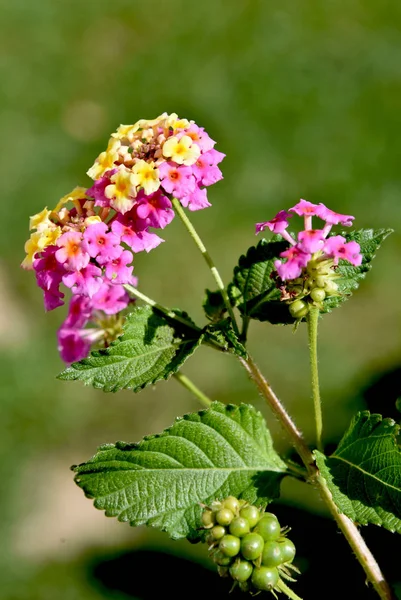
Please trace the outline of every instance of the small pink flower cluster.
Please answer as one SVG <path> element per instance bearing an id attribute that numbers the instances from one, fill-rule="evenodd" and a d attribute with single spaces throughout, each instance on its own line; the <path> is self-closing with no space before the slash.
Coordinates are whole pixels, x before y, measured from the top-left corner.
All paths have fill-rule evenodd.
<path id="1" fill-rule="evenodd" d="M 281 281 L 293 280 L 299 278 L 303 270 L 313 258 L 322 261 L 330 259 L 333 265 L 337 265 L 340 259 L 345 260 L 355 266 L 359 266 L 362 261 L 359 244 L 354 241 L 347 242 L 343 236 L 339 235 L 328 237 L 333 225 L 351 226 L 354 218 L 353 216 L 340 214 L 331 210 L 321 203 L 317 206 L 303 199 L 288 211 L 282 210 L 270 221 L 256 224 L 256 234 L 268 228 L 273 232 L 281 235 L 291 245 L 288 249 L 281 253 L 280 257 L 286 259 L 285 262 L 278 260 L 274 263 Z M 299 233 L 296 241 L 288 232 L 288 219 L 293 216 L 291 212 L 304 217 L 304 230 Z M 312 217 L 318 217 L 326 223 L 322 229 L 312 229 Z"/>
<path id="2" fill-rule="evenodd" d="M 217 164 L 226 156 L 214 149 L 215 143 L 201 127 L 175 115 L 164 114 L 152 121 L 142 120 L 133 125 L 121 125 L 111 138 L 106 151 L 100 154 L 87 174 L 95 181 L 89 189 L 78 187 L 61 199 L 53 210 L 46 209 L 30 218 L 31 237 L 25 244 L 27 255 L 21 266 L 35 271 L 38 286 L 43 290 L 45 309 L 52 310 L 64 304 L 64 294 L 59 287 L 62 283 L 73 292 L 68 314 L 58 333 L 59 349 L 62 358 L 67 364 L 86 357 L 92 343 L 105 343 L 121 332 L 121 320 L 117 315 L 128 306 L 130 299 L 123 285 L 136 285 L 132 264 L 135 253 L 156 248 L 163 240 L 148 228 L 164 229 L 175 216 L 171 200 L 173 196 L 192 211 L 208 207 L 206 187 L 223 178 Z M 96 324 L 97 328 L 86 328 L 89 321 Z"/>

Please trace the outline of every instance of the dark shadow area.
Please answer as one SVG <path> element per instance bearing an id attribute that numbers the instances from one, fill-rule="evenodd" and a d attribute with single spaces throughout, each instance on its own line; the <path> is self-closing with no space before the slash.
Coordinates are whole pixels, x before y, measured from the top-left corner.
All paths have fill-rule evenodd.
<path id="1" fill-rule="evenodd" d="M 216 573 L 182 557 L 167 554 L 154 549 L 145 549 L 95 558 L 89 565 L 89 575 L 92 584 L 113 593 L 122 593 L 131 598 L 147 600 L 170 596 L 177 600 L 192 598 L 247 598 L 238 589 L 229 594 L 231 586 L 229 579 L 220 579 Z M 377 597 L 374 591 L 365 585 L 365 576 L 347 544 L 334 523 L 327 519 L 315 517 L 302 511 L 288 507 L 275 506 L 274 510 L 282 525 L 290 524 L 292 529 L 289 535 L 297 547 L 297 556 L 294 562 L 302 572 L 297 583 L 292 585 L 295 592 L 306 600 L 339 599 L 373 600 Z M 377 527 L 363 528 L 365 538 L 390 582 L 394 585 L 401 580 L 398 551 L 399 537 Z"/>
<path id="2" fill-rule="evenodd" d="M 371 413 L 378 413 L 386 417 L 390 417 L 399 422 L 401 418 L 401 414 L 396 405 L 397 399 L 401 398 L 401 366 L 396 366 L 381 373 L 376 373 L 366 387 L 362 392 L 362 396 L 366 403 L 367 407 Z"/>

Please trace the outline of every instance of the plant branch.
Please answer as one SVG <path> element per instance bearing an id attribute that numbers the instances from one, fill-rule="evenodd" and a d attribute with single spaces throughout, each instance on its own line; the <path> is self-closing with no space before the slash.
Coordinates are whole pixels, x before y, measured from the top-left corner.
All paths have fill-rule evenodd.
<path id="1" fill-rule="evenodd" d="M 382 600 L 396 600 L 380 569 L 378 564 L 366 544 L 356 526 L 346 515 L 340 514 L 324 479 L 319 473 L 315 463 L 313 455 L 303 438 L 302 434 L 293 421 L 252 358 L 248 355 L 248 359 L 238 358 L 253 380 L 272 411 L 282 425 L 306 467 L 308 474 L 306 481 L 316 485 L 319 489 L 321 496 L 348 542 L 365 572 L 367 578 L 372 584 L 375 590 Z"/>
<path id="2" fill-rule="evenodd" d="M 280 578 L 277 584 L 277 586 L 281 592 L 283 592 L 286 596 L 292 600 L 302 600 L 293 590 L 286 585 L 284 581 Z"/>
<path id="3" fill-rule="evenodd" d="M 306 444 L 301 432 L 297 427 L 281 402 L 274 392 L 270 385 L 263 375 L 250 355 L 249 354 L 247 359 L 238 358 L 251 377 L 274 414 L 280 422 L 308 470 L 313 467 L 315 473 L 314 460 L 312 452 Z"/>
<path id="4" fill-rule="evenodd" d="M 323 425 L 320 393 L 318 367 L 317 344 L 319 309 L 317 306 L 311 306 L 306 320 L 307 321 L 309 348 L 311 372 L 311 378 L 312 392 L 314 407 L 314 411 L 316 430 L 316 434 L 317 448 L 323 453 L 322 434 Z"/>
<path id="5" fill-rule="evenodd" d="M 211 407 L 212 400 L 207 397 L 188 377 L 184 375 L 180 372 L 174 374 L 174 378 L 189 391 L 207 408 Z"/>
<path id="6" fill-rule="evenodd" d="M 239 336 L 239 332 L 234 313 L 225 287 L 221 276 L 203 242 L 185 212 L 180 202 L 177 198 L 173 198 L 172 201 L 173 207 L 200 251 L 210 270 L 221 293 L 227 310 L 231 319 L 235 333 Z"/>
<path id="7" fill-rule="evenodd" d="M 138 289 L 129 284 L 125 284 L 123 286 L 130 295 L 131 296 L 141 300 L 153 308 L 159 311 L 167 317 L 187 327 L 200 334 L 203 331 L 192 322 L 179 315 L 173 311 L 165 307 L 139 291 Z M 220 351 L 225 351 L 225 348 L 209 338 L 204 344 Z"/>
<path id="8" fill-rule="evenodd" d="M 322 499 L 324 500 L 337 524 L 344 535 L 365 572 L 368 580 L 373 586 L 375 590 L 382 600 L 396 600 L 396 598 L 384 577 L 379 566 L 355 524 L 346 515 L 339 513 L 326 482 L 322 476 L 318 475 L 316 479 Z"/>

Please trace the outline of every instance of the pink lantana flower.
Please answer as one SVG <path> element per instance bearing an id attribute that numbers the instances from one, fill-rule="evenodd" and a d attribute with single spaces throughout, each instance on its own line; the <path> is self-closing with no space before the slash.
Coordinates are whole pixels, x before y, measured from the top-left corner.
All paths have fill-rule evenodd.
<path id="1" fill-rule="evenodd" d="M 87 190 L 87 195 L 95 199 L 95 206 L 104 207 L 110 207 L 110 200 L 105 194 L 105 190 L 107 186 L 111 185 L 111 178 L 117 171 L 117 169 L 113 169 L 108 171 L 99 179 L 95 181 L 92 187 Z"/>
<path id="2" fill-rule="evenodd" d="M 103 259 L 112 259 L 118 257 L 121 250 L 120 245 L 120 239 L 113 233 L 108 231 L 108 226 L 103 222 L 97 222 L 89 225 L 86 229 L 83 235 L 83 246 L 88 253 L 93 258 L 99 256 Z"/>
<path id="3" fill-rule="evenodd" d="M 192 167 L 183 166 L 179 166 L 171 162 L 164 162 L 159 167 L 159 173 L 161 184 L 165 191 L 180 199 L 190 194 L 195 188 L 195 181 L 192 172 Z"/>
<path id="4" fill-rule="evenodd" d="M 77 295 L 73 295 L 70 300 L 70 302 L 68 314 L 63 324 L 64 327 L 73 328 L 71 327 L 81 328 L 85 326 L 90 319 L 92 315 L 92 302 L 87 296 Z"/>
<path id="5" fill-rule="evenodd" d="M 141 219 L 145 219 L 148 226 L 159 228 L 165 228 L 173 219 L 175 214 L 173 210 L 171 201 L 159 190 L 151 195 L 147 195 L 141 190 L 138 194 L 137 199 L 136 214 Z"/>
<path id="6" fill-rule="evenodd" d="M 334 236 L 327 239 L 324 248 L 326 255 L 334 259 L 334 264 L 338 264 L 339 259 L 345 260 L 349 262 L 354 266 L 359 266 L 362 262 L 362 256 L 360 252 L 360 247 L 358 243 L 354 241 L 346 242 L 346 240 L 343 236 L 337 235 L 339 236 Z"/>
<path id="7" fill-rule="evenodd" d="M 121 252 L 120 256 L 112 260 L 105 263 L 105 274 L 108 279 L 114 283 L 124 284 L 125 283 L 131 283 L 132 277 L 133 266 L 128 266 L 133 260 L 133 256 L 131 252 L 127 250 Z"/>
<path id="8" fill-rule="evenodd" d="M 283 281 L 288 280 L 295 279 L 301 275 L 302 268 L 305 267 L 311 258 L 311 254 L 303 252 L 298 246 L 293 246 L 280 254 L 280 257 L 288 259 L 285 263 L 277 260 L 274 264 L 280 277 Z"/>
<path id="9" fill-rule="evenodd" d="M 114 234 L 123 242 L 127 244 L 134 253 L 144 251 L 148 252 L 152 249 L 156 248 L 159 244 L 163 242 L 164 240 L 155 234 L 148 231 L 146 225 L 145 221 L 137 219 L 134 224 L 134 228 L 125 223 L 123 219 L 127 214 L 118 218 L 113 222 L 111 228 Z"/>
<path id="10" fill-rule="evenodd" d="M 90 351 L 91 341 L 89 338 L 91 331 L 83 329 L 91 317 L 92 313 L 92 308 L 91 301 L 87 297 L 79 295 L 73 295 L 70 301 L 69 311 L 67 317 L 58 330 L 58 347 L 62 360 L 68 364 L 78 361 L 86 357 Z"/>
<path id="11" fill-rule="evenodd" d="M 43 252 L 38 255 L 38 258 L 34 260 L 33 265 L 36 274 L 36 278 L 38 285 L 44 292 L 44 304 L 46 312 L 52 310 L 64 304 L 64 295 L 59 289 L 65 270 L 64 266 L 57 261 L 55 255 L 58 250 L 58 246 L 48 246 Z"/>
<path id="12" fill-rule="evenodd" d="M 187 207 L 191 211 L 195 211 L 203 209 L 211 206 L 207 198 L 207 189 L 202 189 L 197 186 L 194 192 L 189 195 L 181 200 L 182 206 Z"/>
<path id="13" fill-rule="evenodd" d="M 316 215 L 327 223 L 327 224 L 334 225 L 340 224 L 347 227 L 352 226 L 353 221 L 355 217 L 350 215 L 346 215 L 335 212 L 328 208 L 322 203 L 320 203 L 317 208 Z"/>
<path id="14" fill-rule="evenodd" d="M 87 357 L 89 353 L 91 345 L 91 340 L 87 337 L 79 330 L 62 327 L 58 331 L 57 335 L 58 341 L 58 350 L 62 359 L 67 365 L 81 360 Z"/>
<path id="15" fill-rule="evenodd" d="M 217 161 L 220 162 L 225 155 L 212 149 L 208 152 L 201 154 L 197 160 L 191 168 L 199 184 L 207 186 L 211 185 L 223 179 L 222 173 L 217 166 Z M 221 155 L 223 157 L 219 160 L 217 155 Z"/>
<path id="16" fill-rule="evenodd" d="M 55 254 L 55 256 L 58 262 L 65 265 L 68 270 L 79 271 L 88 265 L 90 258 L 89 254 L 85 250 L 82 245 L 82 233 L 75 231 L 68 231 L 58 238 L 56 243 L 59 248 Z"/>
<path id="17" fill-rule="evenodd" d="M 215 144 L 215 141 L 211 139 L 204 129 L 200 127 L 193 123 L 190 127 L 186 129 L 181 132 L 177 133 L 177 138 L 179 139 L 185 135 L 188 136 L 198 145 L 202 152 L 206 152 L 211 149 L 212 149 Z"/>
<path id="18" fill-rule="evenodd" d="M 116 285 L 104 282 L 98 292 L 93 296 L 92 301 L 93 309 L 100 310 L 109 315 L 115 314 L 125 309 L 128 305 L 130 300 L 128 295 L 122 285 Z"/>
<path id="19" fill-rule="evenodd" d="M 322 250 L 325 242 L 325 238 L 323 230 L 311 229 L 299 232 L 298 237 L 299 242 L 298 246 L 303 252 L 312 254 L 321 250 Z"/>
<path id="20" fill-rule="evenodd" d="M 79 294 L 92 298 L 95 293 L 100 289 L 102 282 L 102 272 L 100 268 L 95 265 L 90 263 L 84 268 L 79 271 L 69 273 L 63 276 L 63 282 L 67 287 L 72 289 L 73 294 Z"/>

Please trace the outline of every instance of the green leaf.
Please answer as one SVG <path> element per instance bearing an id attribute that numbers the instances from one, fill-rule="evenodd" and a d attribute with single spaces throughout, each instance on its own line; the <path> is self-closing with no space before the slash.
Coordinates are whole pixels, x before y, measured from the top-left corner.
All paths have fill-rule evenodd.
<path id="1" fill-rule="evenodd" d="M 206 343 L 210 340 L 215 341 L 222 346 L 225 350 L 243 358 L 247 358 L 248 355 L 245 346 L 240 341 L 233 328 L 231 320 L 228 318 L 217 323 L 211 324 L 206 327 L 204 331 L 205 333 L 204 342 Z"/>
<path id="2" fill-rule="evenodd" d="M 187 537 L 195 542 L 203 537 L 205 532 L 198 530 L 201 526 L 201 503 L 207 504 L 216 499 L 222 499 L 230 495 L 244 498 L 258 505 L 265 505 L 279 495 L 280 480 L 288 473 L 286 467 L 273 448 L 271 437 L 262 415 L 249 405 L 233 406 L 214 402 L 211 408 L 177 418 L 173 426 L 158 435 L 149 436 L 137 444 L 118 443 L 101 447 L 95 456 L 85 463 L 72 469 L 77 473 L 75 480 L 87 497 L 95 499 L 95 507 L 134 526 L 145 524 L 166 531 L 174 538 Z"/>
<path id="3" fill-rule="evenodd" d="M 89 357 L 73 364 L 57 377 L 63 380 L 78 380 L 108 392 L 115 392 L 122 389 L 131 389 L 136 393 L 149 384 L 153 384 L 162 379 L 167 379 L 179 370 L 182 365 L 201 343 L 203 339 L 203 333 L 195 328 L 187 327 L 167 318 L 150 307 L 145 306 L 136 308 L 126 319 L 123 334 L 107 348 L 92 352 Z M 187 315 L 174 311 L 190 321 Z"/>
<path id="4" fill-rule="evenodd" d="M 213 322 L 217 322 L 221 320 L 224 316 L 227 310 L 225 304 L 224 299 L 220 290 L 214 291 L 210 291 L 209 289 L 205 289 L 206 295 L 202 306 L 208 319 L 209 319 Z"/>
<path id="5" fill-rule="evenodd" d="M 238 266 L 234 270 L 233 282 L 228 289 L 231 299 L 238 307 L 243 316 L 261 321 L 268 321 L 274 324 L 293 324 L 296 320 L 289 313 L 288 304 L 280 300 L 281 293 L 271 275 L 275 271 L 274 262 L 279 259 L 279 254 L 289 247 L 288 242 L 284 241 L 279 235 L 275 235 L 270 242 L 262 239 L 257 246 L 249 248 L 247 254 L 240 257 Z M 336 271 L 341 277 L 335 280 L 339 287 L 340 296 L 331 296 L 323 301 L 322 313 L 330 312 L 348 299 L 359 286 L 360 282 L 371 268 L 371 264 L 376 252 L 386 237 L 391 234 L 393 230 L 387 229 L 374 230 L 370 229 L 351 232 L 341 232 L 348 242 L 353 240 L 359 243 L 363 257 L 362 265 L 355 267 L 346 261 L 340 261 Z"/>
<path id="6" fill-rule="evenodd" d="M 360 246 L 363 258 L 361 266 L 355 267 L 346 261 L 340 260 L 338 265 L 337 272 L 342 277 L 336 280 L 341 296 L 332 296 L 327 298 L 323 303 L 323 313 L 330 312 L 348 299 L 359 286 L 360 281 L 365 278 L 366 274 L 372 267 L 371 263 L 375 256 L 376 252 L 384 240 L 394 231 L 391 229 L 382 229 L 376 230 L 370 229 L 366 230 L 362 230 L 350 232 L 341 232 L 341 235 L 346 238 L 347 242 L 352 241 L 356 241 Z"/>
<path id="7" fill-rule="evenodd" d="M 367 410 L 357 414 L 333 455 L 328 458 L 319 452 L 315 451 L 316 462 L 328 485 L 338 509 L 352 520 L 362 525 L 371 524 L 380 525 L 391 531 L 401 533 L 401 452 L 396 440 L 399 429 L 398 425 L 391 419 L 382 419 L 381 415 L 375 414 L 371 415 Z"/>
<path id="8" fill-rule="evenodd" d="M 295 319 L 289 313 L 288 305 L 280 301 L 281 293 L 271 275 L 275 270 L 274 263 L 279 257 L 280 253 L 287 249 L 289 244 L 278 235 L 273 237 L 269 243 L 263 238 L 256 247 L 249 248 L 246 255 L 241 256 L 238 264 L 235 268 L 233 282 L 229 288 L 230 296 L 236 303 L 242 315 L 261 321 L 269 321 L 275 324 L 285 324 L 294 323 Z"/>

